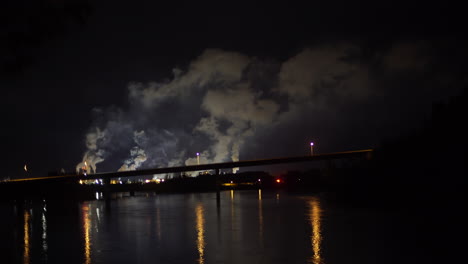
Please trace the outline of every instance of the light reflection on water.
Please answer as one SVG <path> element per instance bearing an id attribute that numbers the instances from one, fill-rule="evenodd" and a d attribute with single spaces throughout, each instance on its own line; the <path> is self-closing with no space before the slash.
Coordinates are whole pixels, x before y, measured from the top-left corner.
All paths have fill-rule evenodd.
<path id="1" fill-rule="evenodd" d="M 42 237 L 42 252 L 43 250 L 44 261 L 47 262 L 47 254 L 48 250 L 47 237 L 47 221 L 46 214 L 47 210 L 46 208 L 46 204 L 44 204 L 41 218 L 42 234 L 41 239 Z"/>
<path id="2" fill-rule="evenodd" d="M 321 257 L 321 239 L 322 241 L 321 234 L 321 214 L 320 201 L 314 196 L 309 202 L 309 206 L 310 214 L 309 218 L 311 226 L 312 232 L 311 237 L 311 241 L 313 253 L 311 263 L 316 264 L 320 264 L 324 263 Z"/>
<path id="3" fill-rule="evenodd" d="M 260 188 L 258 191 L 258 214 L 259 230 L 258 235 L 259 233 L 259 243 L 261 248 L 265 247 L 264 246 L 263 239 L 264 241 L 263 230 L 263 218 L 262 199 L 262 191 Z"/>
<path id="4" fill-rule="evenodd" d="M 91 229 L 91 225 L 90 214 L 89 216 L 90 209 L 88 205 L 88 203 L 83 203 L 82 208 L 81 206 L 82 214 L 83 229 L 84 251 L 84 263 L 86 264 L 90 264 L 91 262 L 91 234 L 90 236 Z"/>
<path id="5" fill-rule="evenodd" d="M 23 242 L 24 246 L 23 253 L 23 263 L 25 264 L 29 264 L 30 262 L 30 220 L 31 216 L 29 210 L 24 210 L 24 238 Z"/>
<path id="6" fill-rule="evenodd" d="M 237 228 L 238 221 L 236 221 L 236 208 L 234 202 L 234 190 L 230 190 L 230 204 L 231 214 L 230 216 L 231 230 L 233 237 L 234 241 L 238 239 L 238 235 Z"/>
<path id="7" fill-rule="evenodd" d="M 22 221 L 22 235 L 23 233 L 22 242 L 22 264 L 28 264 L 36 262 L 30 259 L 34 259 L 33 253 L 33 249 L 37 246 L 39 259 L 42 262 L 47 263 L 48 243 L 47 230 L 46 205 L 45 203 L 39 206 L 35 211 L 34 208 L 27 207 L 23 210 Z M 35 223 L 34 219 L 34 215 L 40 215 L 40 222 Z M 36 242 L 34 238 L 36 232 L 38 238 Z M 15 204 L 14 209 L 15 213 L 17 209 Z M 38 245 L 33 246 L 34 242 Z"/>
<path id="8" fill-rule="evenodd" d="M 5 238 L 0 242 L 14 261 L 0 259 L 0 263 L 75 263 L 79 264 L 112 263 L 307 263 L 315 264 L 348 263 L 375 263 L 376 258 L 384 259 L 383 263 L 392 263 L 401 254 L 401 237 L 415 235 L 407 232 L 403 235 L 398 228 L 405 225 L 395 225 L 395 214 L 385 214 L 363 210 L 330 208 L 329 203 L 315 196 L 299 196 L 262 190 L 248 191 L 222 191 L 220 207 L 216 205 L 216 193 L 152 195 L 120 198 L 112 200 L 109 208 L 103 200 L 64 203 L 59 205 L 46 203 L 14 205 L 0 221 L 0 228 Z M 432 250 L 430 254 L 442 254 Z M 395 232 L 384 231 L 390 229 Z"/>
<path id="9" fill-rule="evenodd" d="M 45 203 L 39 208 L 28 208 L 23 211 L 22 263 L 59 263 L 54 260 L 67 258 L 56 247 L 49 247 L 50 239 L 53 245 L 64 244 L 73 240 L 76 247 L 70 246 L 70 251 L 77 257 L 82 261 L 74 260 L 68 263 L 117 263 L 131 261 L 124 255 L 149 254 L 138 259 L 148 259 L 139 263 L 147 263 L 151 259 L 170 259 L 175 254 L 185 262 L 208 263 L 256 263 L 264 258 L 270 263 L 282 263 L 276 259 L 282 252 L 280 240 L 287 239 L 278 231 L 289 227 L 277 226 L 280 218 L 292 217 L 276 209 L 281 208 L 279 193 L 265 193 L 261 190 L 249 191 L 239 191 L 229 190 L 222 195 L 221 206 L 217 206 L 213 193 L 203 194 L 183 194 L 130 197 L 112 200 L 111 207 L 103 211 L 106 201 L 100 200 L 78 202 L 77 220 L 73 220 L 72 209 L 67 209 L 65 215 L 55 214 L 50 216 Z M 314 264 L 320 263 L 320 232 L 316 230 L 320 227 L 320 204 L 318 199 L 309 200 L 308 204 L 301 199 L 295 199 L 301 203 L 303 208 L 309 208 L 310 220 L 313 232 L 303 235 L 312 237 Z M 51 216 L 55 224 L 60 223 L 62 234 L 53 233 L 49 234 L 50 230 L 58 230 L 48 221 Z M 183 226 L 190 222 L 195 230 L 195 237 L 190 237 L 190 233 L 185 232 Z M 33 210 L 41 216 L 35 226 L 32 214 Z M 186 210 L 191 208 L 194 213 L 191 218 Z M 190 253 L 190 248 L 196 248 L 196 256 Z M 81 237 L 74 237 L 76 228 Z M 63 205 L 73 209 L 76 204 Z M 48 261 L 48 254 L 56 257 Z M 54 207 L 55 211 L 61 211 L 60 207 Z M 298 217 L 297 221 L 303 221 L 304 217 Z M 304 263 L 308 261 L 304 252 Z M 37 233 L 37 240 L 31 237 Z M 305 249 L 311 246 L 300 245 Z M 35 248 L 35 254 L 30 248 Z M 295 215 L 300 216 L 299 210 Z M 31 245 L 37 242 L 36 246 Z M 151 231 L 153 235 L 147 233 Z"/>
<path id="10" fill-rule="evenodd" d="M 197 204 L 195 211 L 196 213 L 196 220 L 197 240 L 197 246 L 199 257 L 198 263 L 202 264 L 204 263 L 205 245 L 205 224 L 204 213 L 204 209 L 202 204 Z"/>

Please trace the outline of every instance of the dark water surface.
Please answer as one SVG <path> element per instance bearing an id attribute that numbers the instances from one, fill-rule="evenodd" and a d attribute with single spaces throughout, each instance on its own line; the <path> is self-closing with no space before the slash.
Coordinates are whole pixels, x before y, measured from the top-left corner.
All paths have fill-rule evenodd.
<path id="1" fill-rule="evenodd" d="M 216 206 L 216 193 L 172 194 L 141 194 L 134 197 L 122 196 L 112 200 L 109 205 L 103 200 L 76 202 L 64 201 L 4 202 L 0 204 L 1 257 L 0 263 L 144 263 L 329 263 L 463 263 L 466 240 L 464 233 L 466 224 L 461 217 L 464 209 L 453 206 L 449 207 L 429 206 L 412 210 L 398 210 L 398 204 L 392 209 L 379 209 L 359 208 L 332 204 L 322 197 L 310 195 L 294 195 L 281 192 L 254 190 L 250 191 L 222 191 L 220 206 Z"/>

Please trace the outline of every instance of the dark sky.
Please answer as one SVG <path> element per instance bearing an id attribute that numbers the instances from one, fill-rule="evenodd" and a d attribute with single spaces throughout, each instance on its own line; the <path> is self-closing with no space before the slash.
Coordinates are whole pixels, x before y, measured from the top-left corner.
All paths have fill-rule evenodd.
<path id="1" fill-rule="evenodd" d="M 402 1 L 318 1 L 273 3 L 265 2 L 200 3 L 196 1 L 161 3 L 148 0 L 120 1 L 95 1 L 26 0 L 6 2 L 1 9 L 0 80 L 3 97 L 1 108 L 3 118 L 2 133 L 4 170 L 0 178 L 27 176 L 23 169 L 27 163 L 29 176 L 41 176 L 61 168 L 73 172 L 79 163 L 86 161 L 100 171 L 194 164 L 196 151 L 202 153 L 202 163 L 309 154 L 309 142 L 313 140 L 319 153 L 376 147 L 385 139 L 402 135 L 421 125 L 430 115 L 432 104 L 458 94 L 467 83 L 465 70 L 467 42 L 461 6 L 450 2 Z"/>

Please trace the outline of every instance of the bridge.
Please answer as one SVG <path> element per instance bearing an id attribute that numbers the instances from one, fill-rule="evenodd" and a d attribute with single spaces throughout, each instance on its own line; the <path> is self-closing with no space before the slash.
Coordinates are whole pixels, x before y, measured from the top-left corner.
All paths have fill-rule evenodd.
<path id="1" fill-rule="evenodd" d="M 288 157 L 264 159 L 217 163 L 172 167 L 127 171 L 98 173 L 85 175 L 63 175 L 43 177 L 33 178 L 15 179 L 0 183 L 0 197 L 10 194 L 21 193 L 25 194 L 29 191 L 34 193 L 34 189 L 41 189 L 39 188 L 50 189 L 53 185 L 53 188 L 60 188 L 64 189 L 63 186 L 75 185 L 81 180 L 102 179 L 105 186 L 109 186 L 111 179 L 115 178 L 132 177 L 150 175 L 196 171 L 205 171 L 214 170 L 214 177 L 218 176 L 221 169 L 272 165 L 279 164 L 307 162 L 315 161 L 344 159 L 355 158 L 363 158 L 370 159 L 372 155 L 373 149 L 365 149 L 359 150 L 319 154 L 304 156 Z M 104 191 L 109 190 L 104 187 Z M 219 187 L 217 189 L 219 194 Z"/>

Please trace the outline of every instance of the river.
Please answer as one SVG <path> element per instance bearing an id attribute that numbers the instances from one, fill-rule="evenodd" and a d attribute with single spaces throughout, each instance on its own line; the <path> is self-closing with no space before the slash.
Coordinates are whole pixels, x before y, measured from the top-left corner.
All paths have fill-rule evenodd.
<path id="1" fill-rule="evenodd" d="M 457 238 L 466 239 L 462 235 L 466 228 L 460 217 L 464 209 L 452 206 L 447 209 L 428 206 L 421 208 L 400 210 L 398 205 L 386 209 L 346 206 L 329 202 L 325 197 L 314 195 L 297 195 L 279 191 L 245 190 L 221 191 L 219 207 L 214 193 L 166 194 L 140 193 L 135 196 L 119 195 L 107 203 L 97 194 L 96 200 L 84 201 L 32 201 L 0 203 L 1 256 L 0 263 L 81 263 L 86 264 L 109 263 L 272 263 L 360 263 L 452 263 L 461 257 L 466 243 L 457 242 Z"/>

